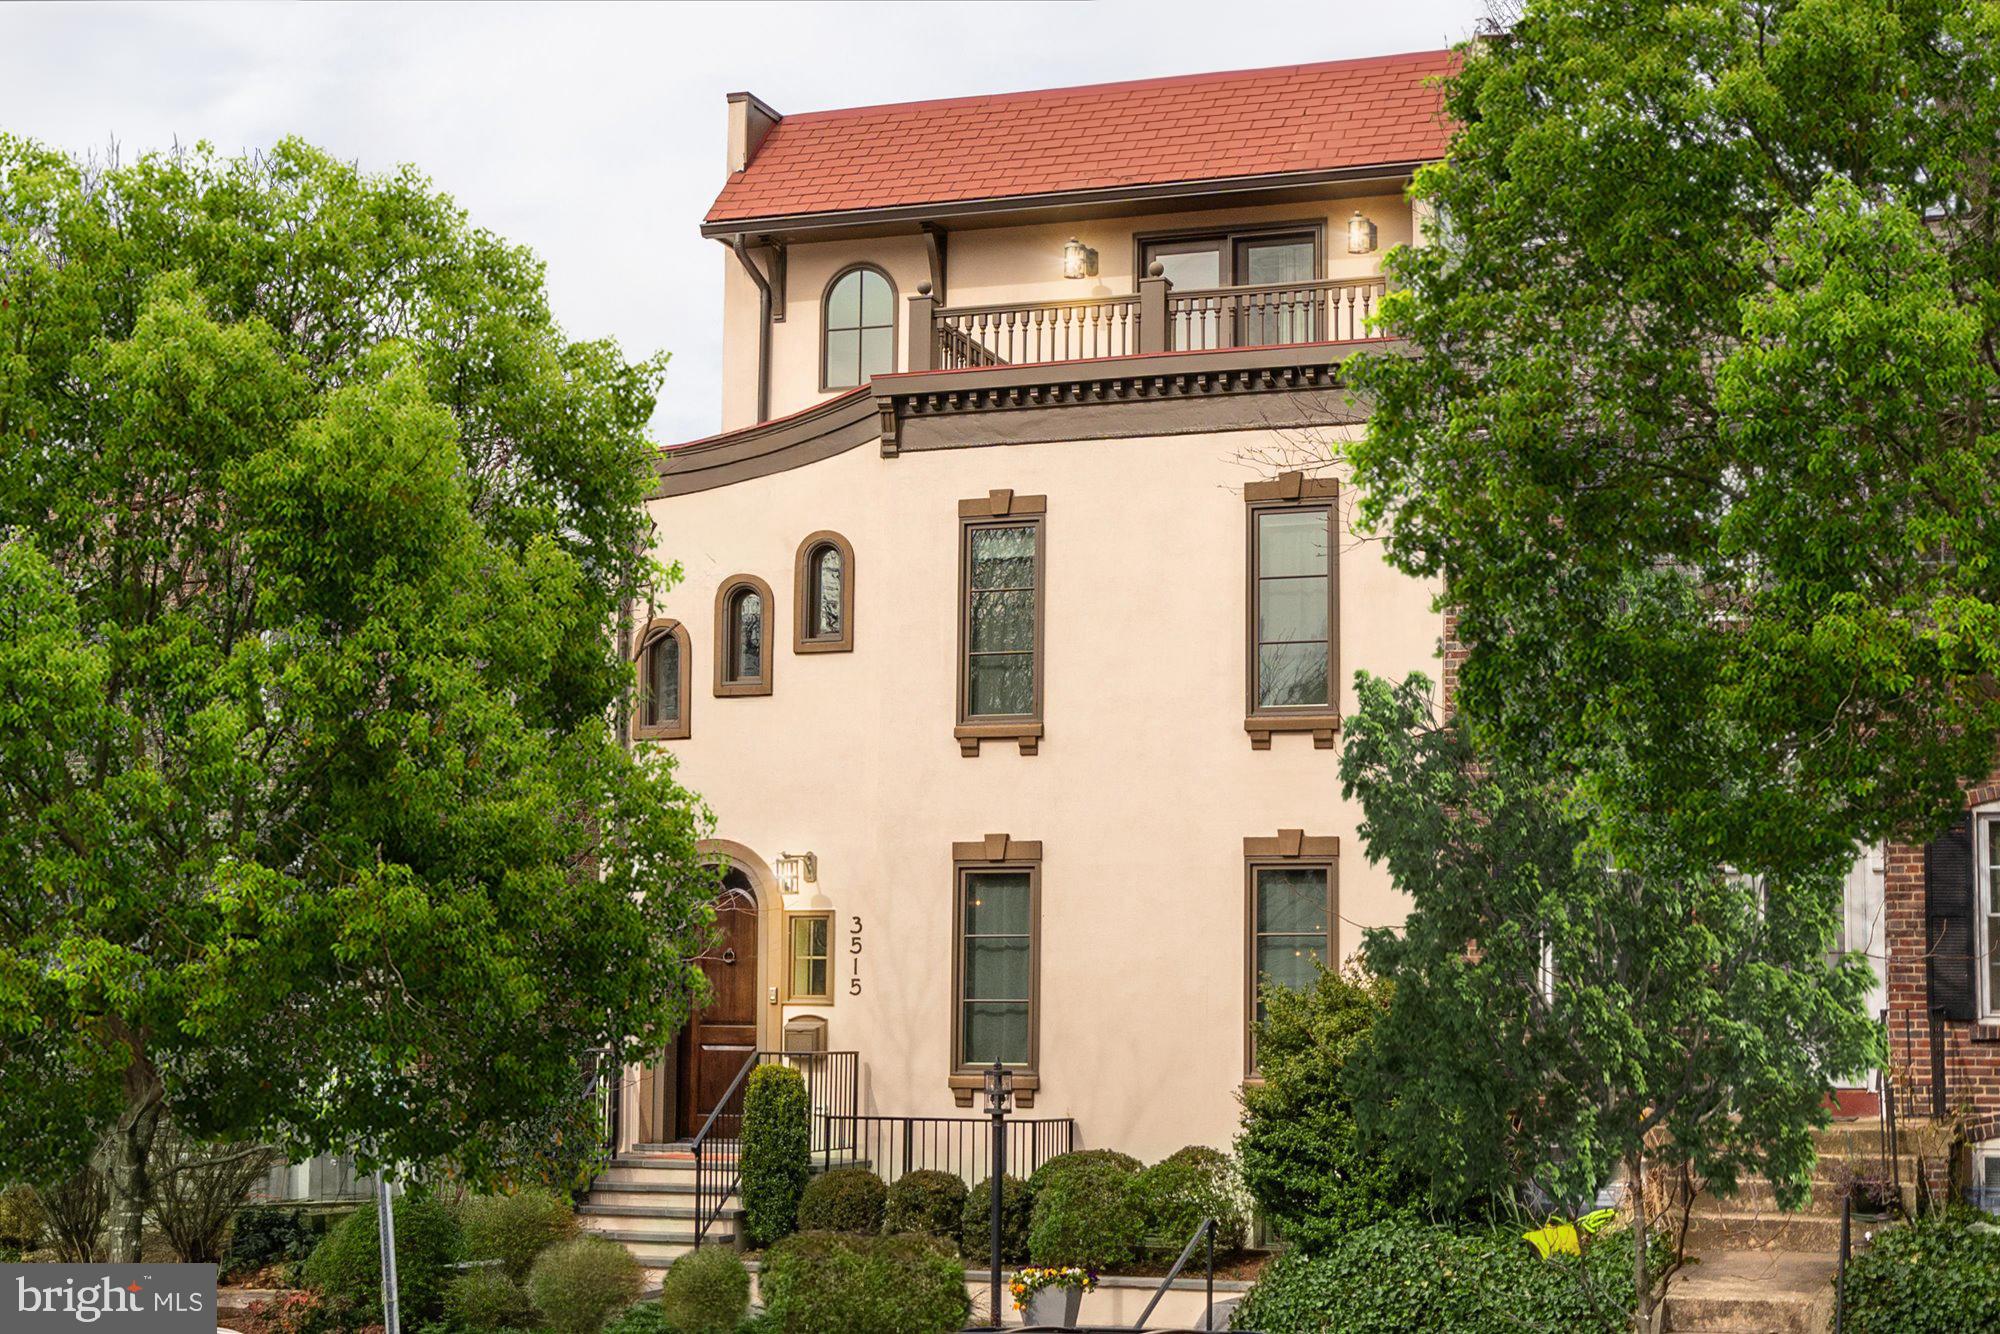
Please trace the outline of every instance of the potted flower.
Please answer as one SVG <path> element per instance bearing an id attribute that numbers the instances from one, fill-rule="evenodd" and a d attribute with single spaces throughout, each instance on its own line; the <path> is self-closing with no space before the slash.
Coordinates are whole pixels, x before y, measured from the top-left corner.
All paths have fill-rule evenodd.
<path id="1" fill-rule="evenodd" d="M 1092 1271 L 1073 1267 L 1023 1267 L 1014 1274 L 1010 1287 L 1015 1308 L 1023 1313 L 1024 1324 L 1030 1326 L 1073 1326 L 1077 1323 L 1082 1295 L 1096 1287 L 1097 1277 Z"/>

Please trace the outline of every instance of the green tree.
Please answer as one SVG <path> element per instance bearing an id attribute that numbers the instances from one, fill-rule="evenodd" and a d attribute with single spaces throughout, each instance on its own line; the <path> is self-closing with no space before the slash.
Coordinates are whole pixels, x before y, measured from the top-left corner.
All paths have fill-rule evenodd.
<path id="1" fill-rule="evenodd" d="M 1878 1031 L 1859 1006 L 1871 976 L 1862 957 L 1830 958 L 1845 861 L 1782 882 L 1720 872 L 1694 854 L 1656 843 L 1651 864 L 1615 869 L 1561 782 L 1535 777 L 1502 758 L 1475 754 L 1460 729 L 1437 725 L 1428 680 L 1414 674 L 1398 685 L 1360 674 L 1358 714 L 1348 722 L 1341 764 L 1344 791 L 1361 802 L 1365 851 L 1412 901 L 1404 927 L 1366 932 L 1363 958 L 1394 990 L 1353 1077 L 1363 1128 L 1373 1138 L 1418 1149 L 1400 1156 L 1423 1174 L 1435 1202 L 1448 1205 L 1509 1193 L 1529 1179 L 1558 1201 L 1586 1202 L 1624 1166 L 1641 1238 L 1650 1235 L 1644 1182 L 1690 1171 L 1722 1194 L 1751 1172 L 1769 1177 L 1783 1207 L 1798 1207 L 1811 1187 L 1813 1140 L 1833 1080 L 1878 1059 Z M 1650 1273 L 1646 1245 L 1633 1252 L 1642 1330 L 1664 1274 Z"/>
<path id="2" fill-rule="evenodd" d="M 1609 847 L 1631 851 L 1663 832 L 1703 862 L 1809 873 L 1867 836 L 1930 836 L 1964 780 L 1987 772 L 2000 736 L 2000 416 L 2000 154 L 2000 6 L 1989 0 L 1856 4 L 1846 0 L 1528 0 L 1510 32 L 1472 45 L 1443 95 L 1454 129 L 1448 160 L 1418 173 L 1413 197 L 1436 221 L 1433 244 L 1392 253 L 1381 331 L 1408 339 L 1408 352 L 1346 363 L 1373 414 L 1352 454 L 1364 513 L 1403 570 L 1444 579 L 1470 649 L 1460 702 L 1481 743 L 1572 769 Z"/>
<path id="3" fill-rule="evenodd" d="M 112 1185 L 111 1258 L 135 1260 L 161 1116 L 202 1137 L 258 1138 L 403 1162 L 462 1157 L 475 1174 L 494 1133 L 569 1096 L 584 1052 L 607 1045 L 629 1055 L 666 1038 L 700 984 L 691 959 L 710 921 L 696 807 L 663 760 L 623 749 L 616 726 L 633 681 L 613 638 L 622 608 L 672 575 L 649 561 L 647 424 L 663 364 L 565 338 L 548 310 L 537 260 L 481 230 L 412 171 L 372 178 L 292 140 L 265 156 L 222 160 L 203 148 L 103 166 L 0 137 L 0 1176 L 60 1180 L 96 1153 Z"/>
<path id="4" fill-rule="evenodd" d="M 1243 1184 L 1264 1216 L 1274 1222 L 1288 1242 L 1313 1253 L 1324 1249 L 1349 1232 L 1412 1210 L 1422 1188 L 1382 1147 L 1365 1142 L 1350 1074 L 1387 1009 L 1392 989 L 1380 979 L 1357 970 L 1325 969 L 1310 989 L 1265 986 L 1266 1015 L 1255 1027 L 1255 1046 L 1260 1079 L 1246 1084 L 1239 1094 L 1243 1109 L 1236 1147 Z"/>

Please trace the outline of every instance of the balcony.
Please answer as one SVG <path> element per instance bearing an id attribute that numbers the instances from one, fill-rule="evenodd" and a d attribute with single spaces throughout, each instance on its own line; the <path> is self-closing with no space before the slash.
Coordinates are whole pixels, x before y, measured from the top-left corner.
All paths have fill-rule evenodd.
<path id="1" fill-rule="evenodd" d="M 1164 277 L 1142 278 L 1136 295 L 948 308 L 935 302 L 926 283 L 912 300 L 910 370 L 978 369 L 1157 353 L 1355 341 L 1370 337 L 1367 326 L 1385 291 L 1384 279 L 1378 276 L 1176 291 Z"/>

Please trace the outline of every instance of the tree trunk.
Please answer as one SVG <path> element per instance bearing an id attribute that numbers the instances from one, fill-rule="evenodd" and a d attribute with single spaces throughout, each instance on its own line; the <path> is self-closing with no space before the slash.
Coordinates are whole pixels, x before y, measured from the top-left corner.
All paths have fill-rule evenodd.
<path id="1" fill-rule="evenodd" d="M 152 1202 L 152 1184 L 149 1169 L 154 1140 L 163 1112 L 163 1085 L 157 1070 L 143 1055 L 135 1054 L 124 1075 L 125 1106 L 114 1126 L 106 1150 L 105 1176 L 111 1199 L 107 1243 L 109 1260 L 114 1263 L 139 1263 L 143 1219 Z"/>
<path id="2" fill-rule="evenodd" d="M 1639 1334 L 1654 1334 L 1655 1317 L 1648 1262 L 1648 1224 L 1643 1148 L 1628 1159 L 1633 1205 L 1633 1234 L 1635 1247 L 1634 1270 L 1635 1294 L 1635 1331 Z"/>

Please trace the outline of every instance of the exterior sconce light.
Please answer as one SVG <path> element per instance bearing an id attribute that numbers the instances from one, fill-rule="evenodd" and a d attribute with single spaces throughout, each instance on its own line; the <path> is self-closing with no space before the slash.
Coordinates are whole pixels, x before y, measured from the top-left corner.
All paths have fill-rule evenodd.
<path id="1" fill-rule="evenodd" d="M 804 885 L 817 882 L 817 854 L 808 852 L 801 854 L 781 854 L 777 861 L 776 870 L 781 890 L 785 894 L 802 893 Z"/>
<path id="2" fill-rule="evenodd" d="M 1364 254 L 1372 252 L 1376 248 L 1377 227 L 1357 209 L 1347 223 L 1347 248 L 1350 254 Z"/>
<path id="3" fill-rule="evenodd" d="M 1098 252 L 1072 236 L 1063 248 L 1063 273 L 1066 279 L 1080 279 L 1098 276 Z"/>
<path id="4" fill-rule="evenodd" d="M 993 1066 L 983 1069 L 984 1087 L 989 1115 L 1004 1115 L 1011 1109 L 1014 1081 L 1014 1073 L 996 1060 Z"/>

